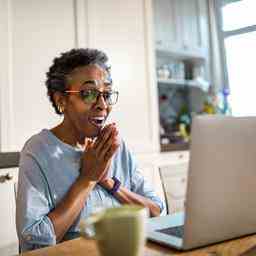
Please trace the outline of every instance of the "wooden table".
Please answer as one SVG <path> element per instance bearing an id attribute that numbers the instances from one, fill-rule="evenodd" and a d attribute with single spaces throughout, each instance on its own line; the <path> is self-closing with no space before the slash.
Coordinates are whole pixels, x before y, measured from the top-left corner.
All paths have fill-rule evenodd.
<path id="1" fill-rule="evenodd" d="M 179 252 L 175 250 L 161 246 L 155 243 L 149 242 L 146 244 L 144 256 L 162 256 L 166 255 L 201 256 L 238 256 L 236 255 L 245 256 L 249 256 L 256 255 L 256 235 L 249 236 L 221 243 L 203 248 L 190 251 L 186 252 Z M 68 256 L 99 256 L 99 253 L 97 249 L 97 245 L 95 240 L 88 240 L 84 238 L 78 238 L 73 240 L 67 241 L 54 246 L 32 251 L 25 253 L 20 255 L 27 256 Z"/>

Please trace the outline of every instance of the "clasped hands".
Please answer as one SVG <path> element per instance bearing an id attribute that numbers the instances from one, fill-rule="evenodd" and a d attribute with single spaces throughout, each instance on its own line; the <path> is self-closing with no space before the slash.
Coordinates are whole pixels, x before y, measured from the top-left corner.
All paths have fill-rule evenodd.
<path id="1" fill-rule="evenodd" d="M 108 173 L 112 158 L 118 149 L 120 145 L 120 140 L 118 136 L 118 131 L 114 122 L 105 126 L 101 131 L 98 137 L 94 141 L 89 139 L 86 144 L 85 150 L 81 160 L 81 165 L 80 178 L 90 182 L 100 183 L 102 186 L 109 184 L 107 180 Z"/>

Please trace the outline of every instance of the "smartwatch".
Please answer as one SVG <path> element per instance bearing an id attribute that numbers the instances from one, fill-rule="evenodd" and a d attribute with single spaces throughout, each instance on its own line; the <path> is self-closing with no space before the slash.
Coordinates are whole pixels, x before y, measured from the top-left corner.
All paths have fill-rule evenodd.
<path id="1" fill-rule="evenodd" d="M 108 191 L 111 195 L 114 195 L 118 190 L 121 184 L 120 180 L 118 179 L 114 176 L 111 178 L 115 181 L 114 182 L 113 188 Z"/>

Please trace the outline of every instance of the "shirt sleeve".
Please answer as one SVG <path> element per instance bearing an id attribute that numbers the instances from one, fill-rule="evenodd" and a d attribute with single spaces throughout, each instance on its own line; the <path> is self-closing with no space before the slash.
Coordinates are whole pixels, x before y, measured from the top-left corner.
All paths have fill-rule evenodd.
<path id="1" fill-rule="evenodd" d="M 131 191 L 150 199 L 158 205 L 160 209 L 161 214 L 164 208 L 164 205 L 162 201 L 156 193 L 152 186 L 146 179 L 139 170 L 136 162 L 135 159 L 130 151 L 126 148 L 126 152 L 127 158 L 129 162 L 129 166 L 131 179 Z"/>
<path id="2" fill-rule="evenodd" d="M 19 241 L 22 252 L 56 244 L 56 238 L 53 224 L 47 215 L 53 207 L 51 202 L 51 198 L 47 182 L 37 161 L 31 155 L 21 155 L 19 170 L 18 189 L 16 211 L 16 224 Z"/>
<path id="3" fill-rule="evenodd" d="M 162 201 L 158 195 L 157 197 L 157 195 L 152 187 L 152 186 L 147 180 L 141 173 L 137 168 L 133 171 L 132 180 L 132 186 L 131 190 L 136 193 L 148 198 L 155 202 L 159 207 L 160 208 L 160 212 L 161 214 L 164 208 L 164 205 Z"/>

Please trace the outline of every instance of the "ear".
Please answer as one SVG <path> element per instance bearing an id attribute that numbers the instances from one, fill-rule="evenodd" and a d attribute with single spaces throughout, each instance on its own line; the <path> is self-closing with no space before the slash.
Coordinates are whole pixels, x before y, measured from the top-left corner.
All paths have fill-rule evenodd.
<path id="1" fill-rule="evenodd" d="M 53 99 L 55 104 L 57 108 L 59 113 L 62 114 L 64 113 L 66 106 L 66 97 L 62 94 L 64 93 L 59 92 L 55 92 L 53 95 Z"/>
<path id="2" fill-rule="evenodd" d="M 62 108 L 65 108 L 66 104 L 66 98 L 63 94 L 63 93 L 57 91 L 57 92 L 54 93 L 53 96 L 54 101 L 56 105 Z"/>

